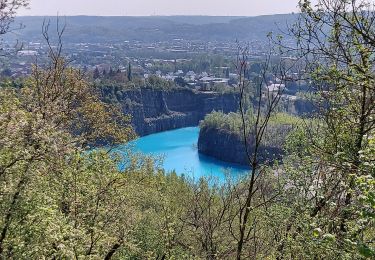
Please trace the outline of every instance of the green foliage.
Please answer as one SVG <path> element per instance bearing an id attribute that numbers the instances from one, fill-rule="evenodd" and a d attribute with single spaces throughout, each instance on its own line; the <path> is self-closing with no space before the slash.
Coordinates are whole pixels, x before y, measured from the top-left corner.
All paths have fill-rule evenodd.
<path id="1" fill-rule="evenodd" d="M 350 1 L 325 1 L 333 10 L 327 12 L 321 1 L 315 7 L 308 1 L 301 1 L 300 6 L 305 26 L 297 31 L 300 42 L 306 34 L 314 49 L 322 42 L 320 38 L 313 42 L 314 30 L 324 27 L 325 44 L 312 52 L 319 55 L 309 65 L 312 80 L 317 88 L 313 97 L 321 113 L 312 119 L 304 120 L 281 113 L 272 116 L 267 127 L 265 142 L 276 139 L 292 127 L 286 147 L 288 153 L 282 164 L 260 165 L 253 174 L 234 181 L 229 177 L 224 183 L 203 179 L 191 181 L 159 169 L 153 158 L 131 153 L 121 153 L 100 148 L 126 142 L 135 137 L 128 120 L 118 108 L 101 102 L 96 88 L 87 83 L 79 72 L 66 66 L 65 61 L 52 55 L 52 61 L 43 69 L 35 67 L 32 76 L 21 84 L 5 82 L 0 86 L 0 259 L 234 259 L 240 234 L 237 227 L 247 227 L 246 239 L 239 257 L 248 259 L 374 259 L 375 188 L 374 87 L 374 57 L 373 32 L 366 14 L 360 11 L 347 12 Z M 212 112 L 201 124 L 201 128 L 215 128 L 238 134 L 243 130 L 242 117 L 237 113 Z M 125 87 L 146 87 L 171 90 L 175 85 L 151 76 L 146 82 L 123 81 Z M 249 109 L 244 117 L 250 136 L 256 117 Z M 201 57 L 200 69 L 208 67 L 207 57 Z M 220 66 L 225 62 L 219 57 L 213 57 L 212 63 Z M 329 23 L 331 14 L 336 14 L 334 23 Z M 242 212 L 250 212 L 243 223 Z M 251 71 L 259 71 L 259 66 L 253 65 Z M 98 149 L 88 151 L 94 144 Z M 21 4 L 28 1 L 14 1 Z M 255 186 L 249 189 L 249 183 Z"/>
<path id="2" fill-rule="evenodd" d="M 264 137 L 263 144 L 271 146 L 280 147 L 284 146 L 284 143 L 287 135 L 288 135 L 301 124 L 301 119 L 297 117 L 283 113 L 277 113 L 271 117 Z M 243 123 L 241 114 L 239 112 L 226 114 L 219 112 L 214 111 L 206 116 L 204 120 L 200 122 L 200 126 L 202 129 L 209 128 L 217 129 L 222 131 L 226 131 L 230 133 L 235 134 L 241 139 L 243 139 Z M 251 136 L 254 126 L 256 118 L 252 110 L 248 110 L 245 115 L 246 133 L 247 136 Z"/>
<path id="3" fill-rule="evenodd" d="M 131 82 L 124 78 L 125 76 L 121 73 L 114 77 L 110 77 L 102 78 L 95 82 L 95 86 L 100 89 L 111 87 L 123 90 L 128 90 L 144 88 L 148 88 L 158 90 L 165 90 L 169 91 L 181 87 L 174 82 L 166 80 L 154 75 L 148 76 L 150 77 L 146 79 L 142 79 L 138 77 L 133 77 Z"/>
<path id="4" fill-rule="evenodd" d="M 162 90 L 171 90 L 177 87 L 174 82 L 168 81 L 161 78 L 157 76 L 153 75 L 151 75 L 146 79 L 145 86 L 147 88 Z"/>
<path id="5" fill-rule="evenodd" d="M 213 128 L 226 130 L 237 133 L 240 133 L 242 128 L 242 121 L 240 113 L 233 113 L 225 114 L 221 112 L 214 111 L 206 116 L 204 120 L 200 122 L 200 128 Z M 252 116 L 249 112 L 247 115 L 247 120 L 250 121 L 254 118 Z"/>
<path id="6" fill-rule="evenodd" d="M 223 94 L 230 93 L 234 93 L 239 94 L 239 92 L 238 88 L 232 87 L 222 83 L 217 83 L 219 84 L 214 84 L 213 88 L 212 86 L 212 91 Z"/>

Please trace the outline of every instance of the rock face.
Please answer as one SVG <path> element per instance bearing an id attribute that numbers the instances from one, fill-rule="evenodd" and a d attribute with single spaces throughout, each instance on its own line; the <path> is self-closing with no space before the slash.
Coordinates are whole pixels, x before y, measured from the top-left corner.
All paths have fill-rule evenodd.
<path id="1" fill-rule="evenodd" d="M 138 135 L 141 136 L 163 131 L 192 126 L 197 126 L 200 120 L 203 120 L 205 116 L 214 110 L 226 113 L 238 111 L 239 96 L 235 94 L 222 94 L 211 92 L 200 92 L 188 89 L 176 89 L 168 91 L 148 88 L 144 88 L 132 90 L 124 90 L 114 87 L 102 88 L 102 94 L 105 100 L 118 102 L 122 107 L 123 112 L 132 116 L 132 123 Z"/>
<path id="2" fill-rule="evenodd" d="M 201 128 L 200 131 L 198 143 L 198 149 L 200 153 L 211 156 L 223 161 L 245 165 L 249 165 L 248 157 L 246 153 L 245 144 L 242 137 L 238 134 L 229 131 L 224 129 L 208 128 Z M 260 162 L 264 162 L 268 160 L 275 160 L 281 159 L 283 152 L 283 143 L 287 134 L 291 131 L 292 127 L 287 125 L 282 125 L 272 129 L 272 134 L 266 138 L 270 141 L 267 142 L 259 148 L 258 157 Z M 252 154 L 254 151 L 254 140 L 248 140 L 249 153 Z"/>

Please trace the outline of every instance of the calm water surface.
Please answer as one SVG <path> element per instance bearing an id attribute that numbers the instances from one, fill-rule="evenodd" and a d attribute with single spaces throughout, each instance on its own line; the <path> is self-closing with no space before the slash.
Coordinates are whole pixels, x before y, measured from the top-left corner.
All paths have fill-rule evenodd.
<path id="1" fill-rule="evenodd" d="M 150 135 L 140 138 L 130 143 L 134 151 L 141 152 L 148 155 L 152 155 L 158 157 L 163 157 L 163 168 L 168 171 L 172 171 L 175 170 L 177 174 L 191 177 L 197 179 L 203 176 L 211 176 L 223 181 L 227 173 L 234 178 L 248 173 L 248 168 L 239 165 L 227 163 L 198 153 L 197 145 L 199 133 L 199 127 L 189 127 Z"/>

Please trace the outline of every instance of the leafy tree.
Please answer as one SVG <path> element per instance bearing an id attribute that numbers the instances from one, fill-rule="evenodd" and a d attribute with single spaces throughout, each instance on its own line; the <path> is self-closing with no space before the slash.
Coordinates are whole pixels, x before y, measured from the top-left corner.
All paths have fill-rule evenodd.
<path id="1" fill-rule="evenodd" d="M 17 12 L 19 9 L 28 7 L 30 1 L 28 0 L 2 0 L 0 3 L 0 37 L 9 32 L 13 31 L 17 29 L 21 29 L 23 28 L 22 24 L 18 27 L 20 28 L 15 28 L 11 27 Z M 8 53 L 1 48 L 0 56 L 7 55 L 10 53 Z M 18 44 L 16 44 L 17 49 L 21 49 L 22 47 L 23 46 L 18 46 Z M 0 47 L 1 47 L 2 43 L 0 43 Z"/>
<path id="2" fill-rule="evenodd" d="M 146 83 L 145 86 L 151 88 L 156 89 L 172 90 L 175 86 L 172 82 L 165 80 L 157 76 L 153 75 L 152 75 L 146 79 Z"/>
<path id="3" fill-rule="evenodd" d="M 179 86 L 184 87 L 188 84 L 186 82 L 182 77 L 178 77 L 174 79 L 175 84 Z"/>
<path id="4" fill-rule="evenodd" d="M 4 69 L 1 73 L 1 75 L 5 77 L 9 77 L 12 76 L 12 72 L 11 69 L 8 68 Z"/>
<path id="5" fill-rule="evenodd" d="M 375 99 L 373 65 L 374 39 L 374 29 L 372 25 L 374 18 L 373 5 L 368 1 L 332 1 L 320 0 L 314 5 L 308 1 L 300 1 L 301 15 L 295 26 L 289 32 L 297 38 L 297 49 L 286 49 L 301 56 L 305 61 L 315 95 L 312 99 L 319 110 L 314 124 L 307 124 L 290 139 L 291 157 L 286 160 L 285 171 L 291 188 L 286 193 L 284 207 L 292 209 L 286 218 L 278 248 L 279 259 L 286 255 L 292 258 L 358 258 L 374 257 L 374 241 L 370 238 L 374 236 L 373 208 L 369 213 L 368 195 L 373 194 L 375 186 L 372 181 L 374 172 L 373 163 L 366 161 L 364 154 L 370 152 L 375 128 L 373 119 L 375 112 L 373 103 Z M 374 158 L 374 152 L 369 156 Z"/>
<path id="6" fill-rule="evenodd" d="M 2 1 L 0 7 L 0 35 L 1 35 L 5 34 L 11 30 L 11 27 L 10 27 L 14 20 L 16 14 L 19 9 L 27 7 L 29 5 L 29 1 L 27 0 L 15 0 L 9 1 L 5 0 L 7 1 Z"/>
<path id="7" fill-rule="evenodd" d="M 85 170 L 83 161 L 87 160 L 90 170 L 94 163 L 82 153 L 82 149 L 92 145 L 123 143 L 134 137 L 128 118 L 116 108 L 101 102 L 94 90 L 83 78 L 80 72 L 67 67 L 63 59 L 59 56 L 61 45 L 55 49 L 50 46 L 51 63 L 44 68 L 35 66 L 31 77 L 25 81 L 21 89 L 0 88 L 0 131 L 2 135 L 0 139 L 0 184 L 2 192 L 0 196 L 0 255 L 4 258 L 19 258 L 23 255 L 39 258 L 57 254 L 62 257 L 70 257 L 79 254 L 78 243 L 68 244 L 76 239 L 71 238 L 84 231 L 77 229 L 77 211 L 71 223 L 66 214 L 71 208 L 63 193 L 69 186 L 59 186 L 64 178 L 69 178 L 69 174 L 74 174 L 67 182 L 77 184 L 76 174 Z M 72 203 L 77 207 L 78 197 Z M 101 194 L 99 186 L 95 186 L 99 189 L 97 195 Z M 48 45 L 50 39 L 45 35 Z M 89 170 L 87 178 L 92 176 Z M 84 214 L 82 218 L 86 219 L 88 215 Z M 113 169 L 118 169 L 112 162 Z M 83 173 L 79 178 L 85 178 Z M 64 245 L 70 248 L 62 249 Z M 95 181 L 90 184 L 96 185 Z"/>

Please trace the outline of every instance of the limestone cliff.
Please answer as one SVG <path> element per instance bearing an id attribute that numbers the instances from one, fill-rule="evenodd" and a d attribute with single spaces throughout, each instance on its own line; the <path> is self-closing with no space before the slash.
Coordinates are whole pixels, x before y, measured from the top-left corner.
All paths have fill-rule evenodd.
<path id="1" fill-rule="evenodd" d="M 227 130 L 207 127 L 202 127 L 199 134 L 198 147 L 199 152 L 206 155 L 211 156 L 223 161 L 245 165 L 249 165 L 249 161 L 246 152 L 244 140 L 241 135 Z M 287 125 L 281 125 L 274 127 L 272 129 L 265 138 L 266 141 L 260 146 L 258 154 L 259 161 L 262 162 L 281 159 L 283 152 L 283 146 L 286 136 L 291 130 L 293 126 Z M 248 141 L 248 150 L 251 155 L 254 151 L 254 141 L 249 138 Z"/>
<path id="2" fill-rule="evenodd" d="M 138 135 L 141 136 L 158 132 L 185 127 L 193 126 L 197 126 L 200 120 L 203 120 L 205 116 L 214 110 L 226 113 L 237 111 L 239 98 L 238 94 L 223 94 L 211 92 L 201 92 L 188 89 L 158 90 L 160 89 L 142 88 L 129 90 L 125 90 L 115 87 L 102 87 L 102 94 L 105 100 L 112 102 L 117 102 L 121 105 L 123 112 L 132 116 L 132 123 Z"/>

